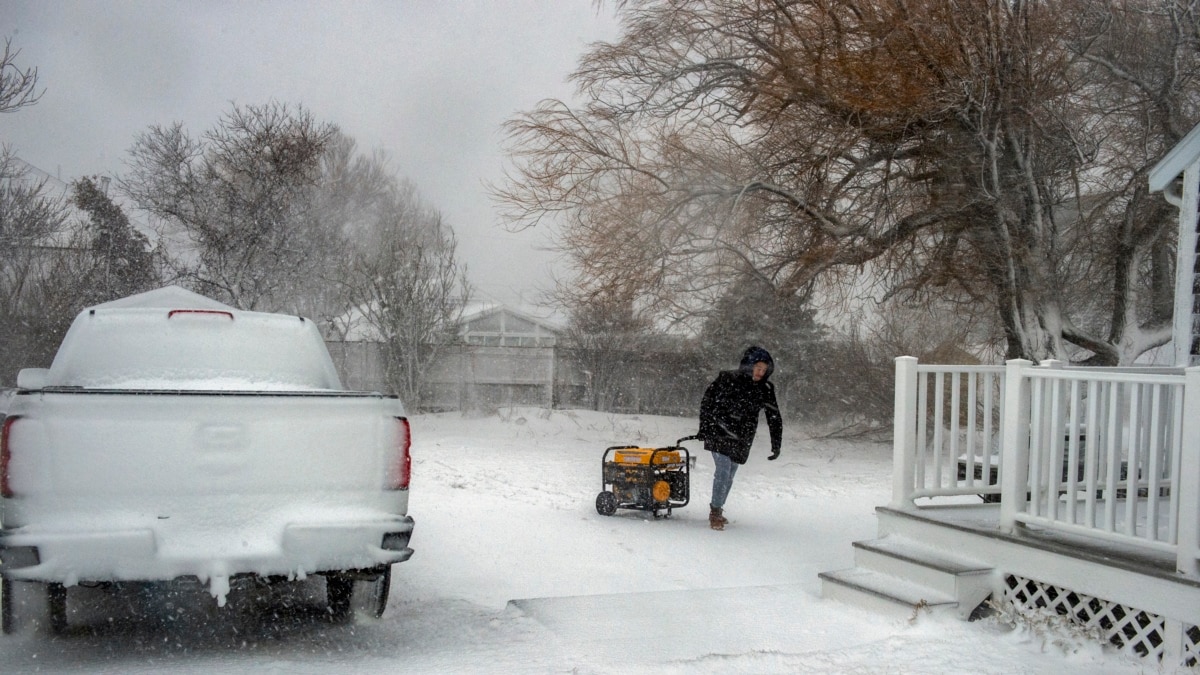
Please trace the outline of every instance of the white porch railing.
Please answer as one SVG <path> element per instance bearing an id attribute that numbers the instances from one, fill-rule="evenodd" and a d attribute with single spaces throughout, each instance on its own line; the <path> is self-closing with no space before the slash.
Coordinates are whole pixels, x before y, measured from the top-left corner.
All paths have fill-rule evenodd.
<path id="1" fill-rule="evenodd" d="M 1025 524 L 1130 547 L 1175 555 L 1179 572 L 1200 579 L 1200 368 L 1073 368 L 1054 361 L 1038 366 L 1023 360 L 1009 361 L 1006 366 L 961 366 L 921 365 L 911 356 L 896 359 L 893 491 L 892 508 L 917 509 L 916 499 L 973 495 L 1000 502 L 1000 529 L 1010 532 Z"/>

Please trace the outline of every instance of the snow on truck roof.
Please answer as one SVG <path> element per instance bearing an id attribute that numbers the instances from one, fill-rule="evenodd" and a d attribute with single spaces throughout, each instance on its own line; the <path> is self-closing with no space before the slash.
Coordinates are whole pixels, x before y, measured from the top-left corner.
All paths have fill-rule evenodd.
<path id="1" fill-rule="evenodd" d="M 214 390 L 342 390 L 340 379 L 314 322 L 296 316 L 240 310 L 174 286 L 87 308 L 73 322 L 49 370 L 47 385 L 93 388 Z"/>
<path id="2" fill-rule="evenodd" d="M 235 308 L 197 293 L 172 285 L 96 305 L 87 309 L 102 309 L 144 307 L 234 310 Z"/>

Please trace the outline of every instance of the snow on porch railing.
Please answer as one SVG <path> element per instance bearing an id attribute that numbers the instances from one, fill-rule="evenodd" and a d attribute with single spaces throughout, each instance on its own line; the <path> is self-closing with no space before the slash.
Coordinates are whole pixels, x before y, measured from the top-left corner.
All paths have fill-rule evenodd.
<path id="1" fill-rule="evenodd" d="M 913 509 L 916 498 L 977 494 L 1000 503 L 1000 528 L 1010 532 L 1023 524 L 1176 555 L 1179 571 L 1200 578 L 1200 382 L 1200 369 L 1159 369 L 1068 368 L 1055 361 L 1035 367 L 1029 361 L 1013 360 L 1004 367 L 953 366 L 922 366 L 909 356 L 896 361 L 893 508 Z"/>

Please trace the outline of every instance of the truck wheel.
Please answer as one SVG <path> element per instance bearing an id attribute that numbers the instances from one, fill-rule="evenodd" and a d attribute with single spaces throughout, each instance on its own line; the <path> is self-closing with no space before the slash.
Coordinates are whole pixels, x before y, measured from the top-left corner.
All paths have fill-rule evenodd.
<path id="1" fill-rule="evenodd" d="M 331 573 L 326 575 L 326 584 L 328 608 L 331 620 L 338 623 L 347 621 L 352 613 L 352 600 L 354 585 L 353 579 L 347 573 Z"/>
<path id="2" fill-rule="evenodd" d="M 49 620 L 51 632 L 56 635 L 63 633 L 67 627 L 67 613 L 66 609 L 67 589 L 62 583 L 48 583 L 47 588 L 47 594 L 49 614 Z"/>
<path id="3" fill-rule="evenodd" d="M 15 630 L 14 618 L 13 581 L 7 578 L 2 578 L 0 581 L 0 632 L 6 635 L 12 634 Z"/>
<path id="4" fill-rule="evenodd" d="M 596 509 L 600 515 L 609 516 L 613 515 L 616 511 L 617 507 L 617 502 L 616 497 L 612 491 L 602 491 L 597 495 L 596 502 Z"/>

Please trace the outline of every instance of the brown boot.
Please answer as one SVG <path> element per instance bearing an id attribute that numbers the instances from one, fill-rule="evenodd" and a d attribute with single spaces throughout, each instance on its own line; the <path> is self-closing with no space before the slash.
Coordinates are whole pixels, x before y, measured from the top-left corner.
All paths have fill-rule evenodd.
<path id="1" fill-rule="evenodd" d="M 728 521 L 722 514 L 722 509 L 714 507 L 710 507 L 710 514 L 709 519 L 711 528 L 715 530 L 723 530 L 725 525 Z"/>

